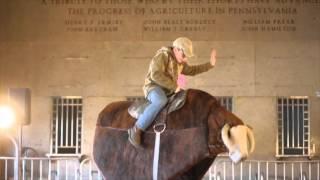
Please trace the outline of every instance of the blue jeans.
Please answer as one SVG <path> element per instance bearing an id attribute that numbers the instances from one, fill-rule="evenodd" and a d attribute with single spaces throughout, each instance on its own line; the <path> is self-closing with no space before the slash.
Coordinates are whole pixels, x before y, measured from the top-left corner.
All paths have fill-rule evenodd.
<path id="1" fill-rule="evenodd" d="M 153 89 L 148 93 L 147 98 L 149 100 L 150 104 L 146 107 L 144 111 L 138 118 L 137 123 L 136 121 L 136 126 L 140 129 L 144 131 L 150 126 L 157 115 L 167 103 L 168 101 L 168 99 L 165 93 L 160 87 L 157 87 Z"/>

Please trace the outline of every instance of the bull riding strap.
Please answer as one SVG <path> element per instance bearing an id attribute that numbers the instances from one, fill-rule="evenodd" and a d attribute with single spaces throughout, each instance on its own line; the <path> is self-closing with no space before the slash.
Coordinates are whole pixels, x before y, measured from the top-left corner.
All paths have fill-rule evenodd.
<path id="1" fill-rule="evenodd" d="M 158 169 L 159 159 L 160 143 L 160 137 L 161 133 L 163 133 L 166 128 L 166 124 L 164 123 L 160 123 L 153 126 L 153 127 L 155 134 L 156 132 L 155 141 L 154 151 L 153 166 L 153 180 L 157 180 L 158 178 Z M 161 127 L 163 128 L 159 130 L 156 128 Z"/>
<path id="2" fill-rule="evenodd" d="M 158 178 L 158 166 L 159 162 L 160 144 L 160 135 L 165 131 L 166 127 L 166 122 L 169 109 L 171 103 L 168 103 L 164 109 L 164 110 L 161 114 L 162 118 L 160 117 L 159 119 L 163 120 L 160 122 L 156 122 L 154 126 L 153 125 L 153 129 L 156 135 L 155 136 L 154 156 L 153 161 L 153 180 L 157 180 Z"/>

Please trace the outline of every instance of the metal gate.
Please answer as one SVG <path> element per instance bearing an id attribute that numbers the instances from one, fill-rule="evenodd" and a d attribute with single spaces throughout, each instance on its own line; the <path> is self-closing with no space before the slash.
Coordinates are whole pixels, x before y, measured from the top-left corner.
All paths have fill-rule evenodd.
<path id="1" fill-rule="evenodd" d="M 14 172 L 14 168 L 15 158 L 9 157 L 0 157 L 0 180 L 10 180 L 16 177 L 20 180 L 103 180 L 102 175 L 96 166 L 90 158 L 85 159 L 80 162 L 78 158 L 58 158 L 36 157 L 24 157 L 20 159 L 20 164 L 21 166 L 20 171 L 18 174 Z"/>
<path id="2" fill-rule="evenodd" d="M 207 180 L 320 180 L 320 160 L 312 161 L 273 161 L 253 160 L 249 160 L 236 164 L 225 158 L 218 157 L 214 162 L 204 178 Z M 85 159 L 80 162 L 78 158 L 49 158 L 45 157 L 41 158 L 21 158 L 20 163 L 22 168 L 19 176 L 19 180 L 103 180 L 102 174 L 101 174 L 96 166 L 90 158 Z M 10 180 L 14 178 L 14 164 L 15 158 L 9 157 L 0 157 L 0 180 Z"/>
<path id="3" fill-rule="evenodd" d="M 320 180 L 320 160 L 314 161 L 271 161 L 251 160 L 245 161 L 238 164 L 235 164 L 228 160 L 222 160 L 216 159 L 207 174 L 209 180 Z"/>

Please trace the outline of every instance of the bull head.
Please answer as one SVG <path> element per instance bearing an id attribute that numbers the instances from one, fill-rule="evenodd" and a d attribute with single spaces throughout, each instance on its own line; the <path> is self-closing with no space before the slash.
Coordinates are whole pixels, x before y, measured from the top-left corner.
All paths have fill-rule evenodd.
<path id="1" fill-rule="evenodd" d="M 252 129 L 247 126 L 243 125 L 240 125 L 232 127 L 231 128 L 229 124 L 225 124 L 223 128 L 221 133 L 222 139 L 226 147 L 228 148 L 229 152 L 229 156 L 234 163 L 238 163 L 239 161 L 244 160 L 247 158 L 250 153 L 252 153 L 255 147 L 255 142 L 253 133 Z"/>

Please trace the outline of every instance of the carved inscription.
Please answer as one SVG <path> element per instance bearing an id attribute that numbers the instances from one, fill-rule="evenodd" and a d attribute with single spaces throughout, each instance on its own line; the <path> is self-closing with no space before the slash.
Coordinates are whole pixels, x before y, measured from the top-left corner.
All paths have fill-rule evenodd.
<path id="1" fill-rule="evenodd" d="M 173 32 L 194 31 L 208 31 L 210 26 L 215 24 L 215 20 L 213 19 L 193 19 L 189 18 L 191 19 L 165 19 L 153 20 L 155 19 L 149 20 L 144 20 L 143 23 L 143 31 L 148 32 L 146 31 L 155 32 L 164 31 L 169 32 Z"/>
<path id="2" fill-rule="evenodd" d="M 242 22 L 243 26 L 242 27 L 242 31 L 252 31 L 271 32 L 283 32 L 296 31 L 295 19 L 271 19 L 273 18 L 267 19 L 256 19 L 252 18 L 250 19 L 244 19 Z"/>
<path id="3" fill-rule="evenodd" d="M 170 33 L 211 33 L 230 26 L 230 24 L 236 24 L 230 31 L 237 33 L 245 32 L 268 33 L 294 33 L 299 30 L 298 24 L 300 20 L 297 16 L 301 15 L 301 11 L 305 12 L 304 8 L 311 5 L 320 6 L 320 0 L 42 0 L 41 4 L 47 7 L 65 9 L 65 14 L 63 24 L 64 30 L 68 32 L 95 33 L 125 33 L 129 28 L 139 33 L 167 32 Z"/>

